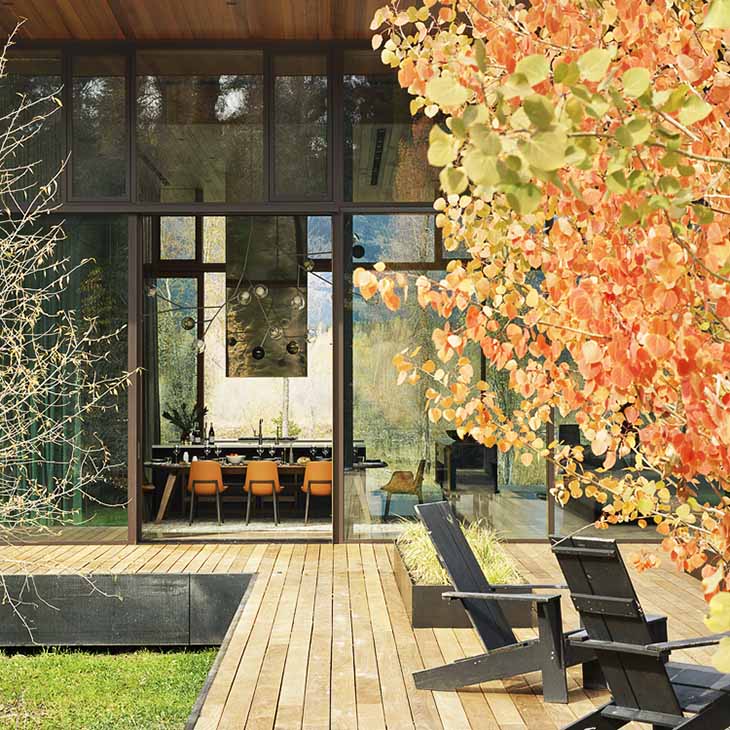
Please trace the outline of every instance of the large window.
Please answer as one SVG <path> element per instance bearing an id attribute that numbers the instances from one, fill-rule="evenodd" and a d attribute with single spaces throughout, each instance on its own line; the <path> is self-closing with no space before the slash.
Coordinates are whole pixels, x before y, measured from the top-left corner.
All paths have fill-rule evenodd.
<path id="1" fill-rule="evenodd" d="M 400 518 L 414 518 L 413 506 L 419 501 L 450 500 L 459 516 L 468 520 L 485 519 L 494 529 L 509 538 L 545 536 L 547 523 L 545 461 L 537 458 L 527 467 L 515 459 L 513 452 L 499 453 L 496 447 L 487 448 L 470 438 L 460 439 L 451 423 L 443 419 L 432 423 L 425 409 L 427 387 L 439 387 L 423 378 L 416 384 L 398 384 L 392 358 L 405 349 L 419 351 L 417 359 L 439 361 L 432 335 L 434 328 L 443 326 L 443 320 L 430 309 L 420 307 L 412 291 L 396 312 L 391 312 L 375 297 L 367 301 L 355 290 L 348 293 L 347 330 L 346 397 L 351 407 L 350 446 L 359 441 L 365 444 L 368 461 L 383 461 L 383 467 L 360 469 L 355 459 L 345 481 L 345 534 L 350 539 L 380 538 L 398 533 L 402 525 Z M 422 274 L 438 282 L 444 275 L 447 262 L 431 216 L 399 214 L 395 215 L 355 215 L 346 219 L 346 235 L 352 251 L 352 266 L 371 266 L 380 259 L 410 280 L 410 290 L 415 289 L 415 279 Z M 475 343 L 463 353 L 471 360 L 475 382 L 480 379 L 487 381 L 505 410 L 513 410 L 520 403 L 508 387 L 507 374 L 489 369 Z M 450 322 L 454 330 L 463 324 L 463 313 L 455 311 Z M 346 443 L 346 454 L 353 453 Z"/>
<path id="2" fill-rule="evenodd" d="M 11 151 L 12 167 L 31 166 L 24 181 L 23 185 L 45 185 L 59 172 L 64 156 L 63 129 L 63 115 L 55 100 L 60 99 L 62 83 L 60 53 L 53 51 L 23 51 L 9 54 L 6 70 L 7 75 L 0 83 L 0 116 L 6 119 L 22 105 L 26 110 L 15 119 L 16 132 L 3 140 L 3 153 Z M 61 197 L 56 190 L 56 199 Z"/>
<path id="3" fill-rule="evenodd" d="M 396 74 L 382 64 L 378 55 L 368 51 L 346 51 L 344 55 L 344 142 L 344 179 L 345 199 L 356 202 L 419 201 L 429 202 L 435 199 L 437 187 L 437 168 L 430 167 L 427 161 L 428 135 L 433 122 L 421 114 L 417 119 L 411 115 L 409 105 L 411 97 L 399 84 Z"/>
<path id="4" fill-rule="evenodd" d="M 148 440 L 148 449 L 151 444 L 179 442 L 183 434 L 178 422 L 177 414 L 193 412 L 197 402 L 197 342 L 198 280 L 194 277 L 161 276 L 148 279 L 146 283 L 145 312 L 145 412 Z"/>
<path id="5" fill-rule="evenodd" d="M 73 58 L 73 92 L 72 155 L 71 161 L 72 179 L 72 197 L 82 199 L 110 199 L 127 197 L 127 148 L 128 138 L 127 121 L 126 74 L 127 62 L 124 56 L 78 56 Z"/>
<path id="6" fill-rule="evenodd" d="M 137 187 L 139 200 L 154 202 L 248 202 L 263 200 L 264 139 L 263 114 L 263 55 L 257 51 L 157 51 L 137 54 Z"/>
<path id="7" fill-rule="evenodd" d="M 95 337 L 104 338 L 96 346 L 94 370 L 98 379 L 117 377 L 127 371 L 128 268 L 127 221 L 125 216 L 75 216 L 66 219 L 64 228 L 66 237 L 55 252 L 59 260 L 67 258 L 71 277 L 58 305 L 60 310 L 73 311 L 88 321 L 95 320 Z M 93 526 L 126 525 L 127 475 L 127 394 L 123 391 L 116 396 L 110 395 L 103 404 L 108 410 L 90 410 L 79 422 L 72 424 L 73 438 L 94 449 L 100 442 L 109 450 L 108 466 L 97 481 L 87 487 L 84 494 L 77 492 L 66 508 L 73 511 L 74 520 L 80 524 Z M 46 470 L 46 478 L 50 481 L 72 456 L 72 452 L 55 449 L 43 457 L 41 468 Z M 58 413 L 59 420 L 65 416 Z"/>
<path id="8" fill-rule="evenodd" d="M 176 409 L 188 412 L 198 403 L 207 409 L 206 421 L 214 426 L 217 439 L 230 440 L 253 436 L 261 418 L 263 433 L 329 441 L 332 437 L 332 285 L 331 268 L 332 236 L 329 216 L 165 216 L 152 219 L 152 228 L 159 227 L 160 257 L 149 262 L 145 302 L 145 439 L 147 451 L 152 444 L 177 442 L 181 434 L 164 415 Z M 184 275 L 174 272 L 183 264 L 187 269 Z"/>
<path id="9" fill-rule="evenodd" d="M 324 199 L 328 197 L 328 102 L 327 57 L 323 55 L 281 55 L 275 57 L 273 65 L 274 81 L 274 197 L 290 199 Z"/>

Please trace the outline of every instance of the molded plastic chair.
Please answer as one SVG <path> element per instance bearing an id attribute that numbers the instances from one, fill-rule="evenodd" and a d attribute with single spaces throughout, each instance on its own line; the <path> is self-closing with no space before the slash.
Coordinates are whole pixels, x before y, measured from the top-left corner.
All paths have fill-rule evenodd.
<path id="1" fill-rule="evenodd" d="M 308 524 L 308 515 L 311 495 L 327 497 L 332 495 L 332 461 L 313 461 L 307 463 L 301 488 L 306 494 L 305 517 L 305 524 Z"/>
<path id="2" fill-rule="evenodd" d="M 247 462 L 244 490 L 247 494 L 246 525 L 250 522 L 251 496 L 272 496 L 274 523 L 279 524 L 277 495 L 282 489 L 280 484 L 277 464 L 272 461 Z"/>
<path id="3" fill-rule="evenodd" d="M 415 475 L 409 470 L 394 471 L 388 483 L 381 487 L 381 491 L 386 493 L 386 501 L 383 516 L 383 522 L 387 521 L 389 515 L 390 509 L 391 498 L 393 494 L 408 495 L 412 495 L 416 496 L 419 504 L 423 504 L 422 489 L 426 460 L 420 459 Z"/>
<path id="4" fill-rule="evenodd" d="M 195 461 L 191 464 L 187 487 L 190 494 L 190 509 L 189 524 L 192 525 L 194 515 L 195 501 L 195 496 L 215 496 L 218 525 L 223 523 L 220 494 L 228 488 L 223 483 L 222 472 L 220 464 L 214 461 Z"/>

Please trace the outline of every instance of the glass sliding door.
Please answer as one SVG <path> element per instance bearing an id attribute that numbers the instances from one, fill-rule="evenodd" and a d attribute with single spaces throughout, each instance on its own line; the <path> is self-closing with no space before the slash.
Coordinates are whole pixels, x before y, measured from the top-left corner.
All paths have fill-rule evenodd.
<path id="1" fill-rule="evenodd" d="M 169 539 L 211 530 L 225 539 L 256 539 L 261 530 L 271 530 L 272 501 L 256 496 L 251 523 L 246 523 L 247 497 L 243 483 L 250 461 L 276 461 L 281 485 L 278 533 L 287 539 L 328 539 L 331 534 L 330 500 L 326 494 L 312 499 L 305 524 L 305 497 L 302 486 L 308 461 L 331 461 L 333 412 L 332 227 L 329 216 L 263 215 L 154 216 L 146 260 L 144 348 L 145 372 L 145 455 L 147 484 L 155 486 L 155 511 L 161 510 L 158 522 L 148 509 L 144 537 Z M 185 451 L 199 459 L 218 459 L 223 465 L 226 488 L 223 500 L 224 523 L 219 524 L 205 503 L 191 527 L 181 511 L 187 493 L 179 480 L 168 501 L 164 496 L 172 459 L 179 461 Z M 196 409 L 193 426 L 201 429 L 205 437 L 213 430 L 215 447 L 183 441 L 178 416 Z M 247 466 L 234 471 L 228 457 L 243 459 Z"/>
<path id="2" fill-rule="evenodd" d="M 415 519 L 414 506 L 420 501 L 449 500 L 462 520 L 484 520 L 506 538 L 544 538 L 547 532 L 546 471 L 545 461 L 537 459 L 528 467 L 494 447 L 488 448 L 469 437 L 459 438 L 451 422 L 441 419 L 432 423 L 426 411 L 426 389 L 440 386 L 424 377 L 415 384 L 398 384 L 393 358 L 404 350 L 420 350 L 417 359 L 439 361 L 432 334 L 445 323 L 430 309 L 421 308 L 414 292 L 419 275 L 438 281 L 444 277 L 449 260 L 441 246 L 432 215 L 397 214 L 393 215 L 354 215 L 345 220 L 345 251 L 349 253 L 345 321 L 345 455 L 347 460 L 344 486 L 345 540 L 388 539 L 399 532 L 405 519 Z M 359 266 L 372 267 L 378 260 L 408 279 L 410 291 L 397 312 L 391 312 L 376 296 L 366 301 L 351 285 L 351 272 Z M 474 381 L 485 380 L 496 394 L 499 405 L 506 410 L 518 407 L 503 374 L 488 368 L 479 348 L 474 342 L 464 352 L 474 371 Z M 452 330 L 462 326 L 464 314 L 456 311 L 449 320 Z"/>
<path id="3" fill-rule="evenodd" d="M 52 259 L 43 261 L 44 272 L 37 268 L 38 310 L 25 317 L 24 347 L 37 358 L 32 374 L 45 382 L 41 389 L 21 374 L 17 392 L 7 394 L 4 403 L 5 424 L 21 424 L 24 435 L 0 446 L 7 451 L 12 444 L 12 458 L 5 457 L 0 489 L 4 528 L 20 526 L 24 538 L 63 542 L 113 542 L 127 539 L 127 478 L 128 398 L 124 387 L 112 392 L 103 385 L 120 379 L 128 369 L 128 245 L 126 216 L 103 215 L 58 217 L 53 214 L 34 224 L 34 232 L 46 237 L 53 226 L 62 224 L 63 235 L 57 240 Z M 49 289 L 45 287 L 65 270 L 67 278 Z M 22 506 L 19 515 L 6 508 L 14 503 Z M 34 283 L 29 276 L 26 286 L 29 292 Z"/>
<path id="4" fill-rule="evenodd" d="M 394 356 L 406 347 L 423 347 L 425 353 L 432 349 L 431 332 L 437 320 L 419 307 L 415 297 L 409 297 L 398 312 L 391 312 L 377 299 L 366 300 L 351 289 L 346 292 L 345 395 L 347 412 L 345 422 L 345 456 L 349 460 L 344 487 L 345 539 L 362 540 L 384 538 L 398 531 L 401 517 L 413 517 L 414 503 L 442 499 L 444 489 L 437 479 L 435 456 L 436 444 L 443 435 L 443 427 L 430 423 L 423 406 L 425 384 L 398 386 L 392 362 Z M 414 280 L 419 275 L 436 275 L 442 269 L 433 217 L 428 215 L 356 215 L 345 218 L 346 251 L 350 251 L 350 272 L 358 266 L 371 267 L 376 261 L 387 261 L 391 268 Z"/>

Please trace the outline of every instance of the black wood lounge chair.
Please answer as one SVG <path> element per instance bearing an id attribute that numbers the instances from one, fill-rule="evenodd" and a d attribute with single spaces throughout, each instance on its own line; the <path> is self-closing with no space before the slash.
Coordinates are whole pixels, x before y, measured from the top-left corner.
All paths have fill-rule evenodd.
<path id="1" fill-rule="evenodd" d="M 553 549 L 570 588 L 572 600 L 587 631 L 571 638 L 570 645 L 594 650 L 613 697 L 611 702 L 567 726 L 563 730 L 615 730 L 633 721 L 650 724 L 654 728 L 681 728 L 685 730 L 725 730 L 730 727 L 730 676 L 700 665 L 666 662 L 671 650 L 708 646 L 716 643 L 723 637 L 719 635 L 687 640 L 655 642 L 616 544 L 612 540 L 573 537 L 562 540 L 553 538 Z"/>
<path id="2" fill-rule="evenodd" d="M 440 561 L 450 578 L 455 590 L 443 594 L 444 599 L 461 601 L 487 652 L 442 666 L 417 672 L 413 674 L 416 687 L 421 689 L 442 690 L 454 689 L 495 679 L 500 679 L 535 671 L 542 671 L 544 699 L 549 702 L 566 703 L 568 699 L 565 667 L 583 663 L 583 679 L 585 687 L 604 688 L 605 684 L 592 651 L 583 647 L 571 645 L 567 639 L 574 635 L 586 637 L 583 631 L 563 633 L 560 600 L 560 594 L 534 594 L 534 589 L 568 589 L 565 585 L 543 584 L 508 586 L 490 585 L 479 565 L 447 501 L 415 506 L 418 516 L 425 524 Z M 499 604 L 503 601 L 531 602 L 537 606 L 538 638 L 530 641 L 518 641 Z M 662 618 L 651 622 L 657 641 L 666 639 L 666 620 Z"/>

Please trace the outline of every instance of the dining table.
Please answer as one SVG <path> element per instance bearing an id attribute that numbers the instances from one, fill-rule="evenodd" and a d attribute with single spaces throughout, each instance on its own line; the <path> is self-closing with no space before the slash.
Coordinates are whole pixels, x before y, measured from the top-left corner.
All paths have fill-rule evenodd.
<path id="1" fill-rule="evenodd" d="M 190 470 L 191 463 L 164 461 L 150 461 L 144 463 L 145 468 L 162 471 L 167 474 L 160 504 L 155 520 L 157 525 L 165 518 L 169 503 L 177 485 L 183 485 L 187 482 L 184 477 Z M 248 463 L 256 463 L 256 462 L 245 461 L 239 464 L 231 464 L 224 461 L 220 461 L 224 482 L 227 475 L 245 477 Z M 303 477 L 306 466 L 306 463 L 279 463 L 278 468 L 280 476 L 298 476 Z"/>

